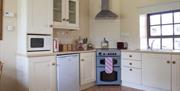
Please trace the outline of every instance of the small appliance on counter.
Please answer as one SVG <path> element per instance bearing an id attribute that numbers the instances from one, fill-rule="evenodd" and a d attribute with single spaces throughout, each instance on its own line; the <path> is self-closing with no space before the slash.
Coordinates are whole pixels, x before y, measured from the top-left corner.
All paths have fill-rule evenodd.
<path id="1" fill-rule="evenodd" d="M 128 47 L 128 43 L 126 42 L 117 42 L 117 49 L 120 49 L 118 50 L 123 49 L 127 49 Z"/>

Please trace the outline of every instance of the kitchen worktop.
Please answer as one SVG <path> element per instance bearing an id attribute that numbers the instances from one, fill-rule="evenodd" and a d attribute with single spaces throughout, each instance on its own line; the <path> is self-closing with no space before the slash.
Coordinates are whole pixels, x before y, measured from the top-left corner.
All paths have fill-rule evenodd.
<path id="1" fill-rule="evenodd" d="M 143 49 L 136 49 L 134 50 L 120 50 L 123 52 L 134 52 L 147 53 L 157 53 L 170 54 L 180 54 L 180 50 L 157 50 Z"/>
<path id="2" fill-rule="evenodd" d="M 96 50 L 97 49 L 94 49 L 90 50 L 83 50 L 71 51 L 57 52 L 41 52 L 33 53 L 29 53 L 26 55 L 18 54 L 18 55 L 32 57 L 45 56 L 52 56 L 61 55 L 68 54 L 81 53 L 91 52 L 95 52 Z"/>

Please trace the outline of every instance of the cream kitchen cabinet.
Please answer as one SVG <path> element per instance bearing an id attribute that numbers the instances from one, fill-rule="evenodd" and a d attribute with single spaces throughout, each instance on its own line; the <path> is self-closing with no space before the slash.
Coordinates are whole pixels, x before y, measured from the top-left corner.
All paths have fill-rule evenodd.
<path id="1" fill-rule="evenodd" d="M 33 57 L 17 56 L 17 74 L 18 82 L 20 82 L 20 91 L 56 91 L 56 66 L 55 56 L 51 56 L 37 57 Z"/>
<path id="2" fill-rule="evenodd" d="M 35 34 L 52 34 L 53 16 L 53 1 L 51 0 L 18 0 L 18 29 L 22 35 L 23 32 L 26 36 L 26 33 Z"/>
<path id="3" fill-rule="evenodd" d="M 123 84 L 125 82 L 127 82 L 135 84 L 141 84 L 142 80 L 141 77 L 142 71 L 142 67 L 141 63 L 142 63 L 141 57 L 141 53 L 129 52 L 122 52 L 121 60 L 122 64 L 121 65 L 122 76 L 122 80 Z"/>
<path id="4" fill-rule="evenodd" d="M 172 55 L 172 91 L 180 91 L 180 55 Z"/>
<path id="5" fill-rule="evenodd" d="M 54 28 L 67 29 L 79 29 L 79 0 L 54 0 L 54 4 L 52 5 L 54 5 L 53 12 L 54 15 L 53 16 L 54 23 L 53 26 Z"/>
<path id="6" fill-rule="evenodd" d="M 154 88 L 156 88 L 160 89 L 164 91 L 171 91 L 171 73 L 172 75 L 171 68 L 171 55 L 169 54 L 162 54 L 152 53 L 154 54 L 150 53 L 142 53 L 142 77 L 143 85 Z"/>
<path id="7" fill-rule="evenodd" d="M 88 84 L 90 84 L 94 82 L 95 82 L 96 78 L 96 57 L 95 52 L 89 52 L 85 53 L 80 53 L 80 78 L 81 90 L 84 89 L 88 88 L 89 87 Z"/>

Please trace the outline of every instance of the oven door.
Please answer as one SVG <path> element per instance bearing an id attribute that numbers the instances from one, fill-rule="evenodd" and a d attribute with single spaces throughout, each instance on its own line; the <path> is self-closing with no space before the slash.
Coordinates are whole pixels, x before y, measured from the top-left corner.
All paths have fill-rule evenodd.
<path id="1" fill-rule="evenodd" d="M 97 58 L 96 62 L 97 66 L 103 66 L 104 68 L 105 64 L 105 57 L 97 57 Z M 113 61 L 113 66 L 120 66 L 121 65 L 120 62 L 121 58 L 119 57 L 112 57 Z"/>
<path id="2" fill-rule="evenodd" d="M 114 67 L 113 72 L 111 74 L 107 74 L 105 71 L 105 68 L 103 67 L 98 67 L 97 69 L 96 84 L 99 85 L 120 85 L 121 83 L 121 74 L 120 67 Z"/>

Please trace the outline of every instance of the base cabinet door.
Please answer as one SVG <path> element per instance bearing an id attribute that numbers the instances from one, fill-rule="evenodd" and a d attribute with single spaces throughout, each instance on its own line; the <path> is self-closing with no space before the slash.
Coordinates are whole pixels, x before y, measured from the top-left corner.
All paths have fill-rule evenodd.
<path id="1" fill-rule="evenodd" d="M 95 59 L 96 61 L 95 56 L 95 52 L 91 52 L 87 53 L 81 53 L 80 56 L 80 72 L 81 76 L 80 74 L 81 81 L 81 85 L 84 85 L 95 81 L 96 77 L 95 78 L 96 74 L 96 70 L 95 61 L 96 63 Z"/>
<path id="2" fill-rule="evenodd" d="M 172 55 L 172 91 L 180 91 L 180 55 Z"/>
<path id="3" fill-rule="evenodd" d="M 169 54 L 155 54 L 147 53 L 143 53 L 142 56 L 142 77 L 143 85 L 155 88 L 158 88 L 166 91 L 170 91 L 171 89 L 171 55 Z"/>
<path id="4" fill-rule="evenodd" d="M 50 56 L 48 57 L 34 57 L 29 59 L 30 63 L 30 74 L 29 72 L 30 78 L 30 88 L 29 88 L 30 90 L 28 91 L 56 91 L 56 86 L 55 83 L 56 85 L 55 77 L 56 79 L 55 74 L 56 74 L 55 71 L 56 70 L 55 65 L 55 59 L 52 55 L 52 57 Z"/>

